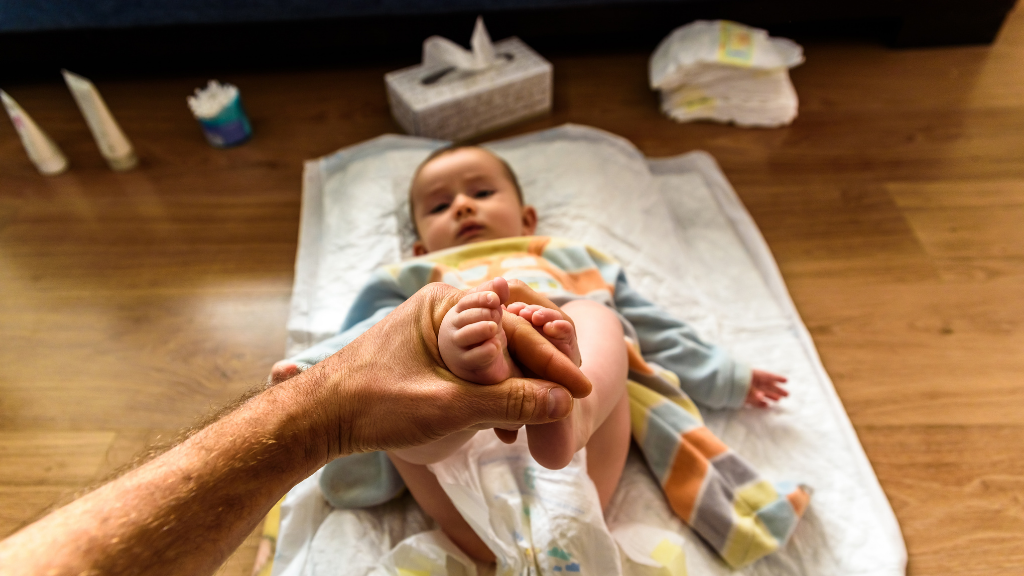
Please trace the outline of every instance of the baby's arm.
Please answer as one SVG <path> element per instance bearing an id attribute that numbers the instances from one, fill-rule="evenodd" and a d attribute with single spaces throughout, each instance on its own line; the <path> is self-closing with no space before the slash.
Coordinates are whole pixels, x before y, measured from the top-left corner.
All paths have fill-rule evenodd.
<path id="1" fill-rule="evenodd" d="M 381 320 L 402 302 L 396 299 L 393 304 L 389 303 L 381 307 L 368 316 L 346 326 L 337 334 L 310 347 L 296 355 L 284 360 L 278 361 L 273 365 L 269 379 L 269 384 L 274 385 L 294 376 L 332 355 L 340 350 Z"/>
<path id="2" fill-rule="evenodd" d="M 679 378 L 682 390 L 698 404 L 712 408 L 738 408 L 746 404 L 763 408 L 789 394 L 779 386 L 787 380 L 779 375 L 751 368 L 735 359 L 723 348 L 702 340 L 690 325 L 671 316 L 668 312 L 645 299 L 628 284 L 623 273 L 619 272 L 616 283 L 614 298 L 619 311 L 634 327 L 645 358 L 676 374 Z"/>

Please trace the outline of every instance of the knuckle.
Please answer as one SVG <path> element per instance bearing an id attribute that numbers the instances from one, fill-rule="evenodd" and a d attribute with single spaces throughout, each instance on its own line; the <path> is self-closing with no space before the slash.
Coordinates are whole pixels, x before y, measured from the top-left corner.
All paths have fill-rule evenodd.
<path id="1" fill-rule="evenodd" d="M 506 414 L 508 419 L 516 421 L 521 421 L 531 418 L 535 409 L 536 399 L 529 392 L 524 381 L 520 380 L 514 380 L 509 387 L 508 392 Z"/>

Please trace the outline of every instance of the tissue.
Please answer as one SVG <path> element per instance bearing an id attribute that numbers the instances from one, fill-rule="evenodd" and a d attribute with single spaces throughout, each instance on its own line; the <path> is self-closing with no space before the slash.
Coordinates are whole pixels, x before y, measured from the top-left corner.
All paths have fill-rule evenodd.
<path id="1" fill-rule="evenodd" d="M 389 103 L 394 117 L 400 126 L 409 134 L 455 141 L 464 140 L 550 111 L 552 102 L 552 65 L 515 36 L 492 44 L 482 19 L 478 17 L 471 41 L 472 50 L 467 50 L 444 37 L 434 36 L 424 40 L 422 62 L 415 66 L 385 74 L 385 80 Z"/>

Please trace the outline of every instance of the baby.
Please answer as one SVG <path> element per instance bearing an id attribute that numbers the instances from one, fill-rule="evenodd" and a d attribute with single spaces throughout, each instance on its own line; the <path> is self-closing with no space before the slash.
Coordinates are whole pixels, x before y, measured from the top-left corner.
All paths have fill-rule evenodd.
<path id="1" fill-rule="evenodd" d="M 518 372 L 507 351 L 500 320 L 504 309 L 531 322 L 544 336 L 567 355 L 578 351 L 581 370 L 594 385 L 590 396 L 577 400 L 568 418 L 554 423 L 527 427 L 526 434 L 531 455 L 540 465 L 554 469 L 565 467 L 579 449 L 587 448 L 587 470 L 596 487 L 602 507 L 607 506 L 622 474 L 630 442 L 630 406 L 625 388 L 631 360 L 623 336 L 631 336 L 613 306 L 622 298 L 663 325 L 656 329 L 682 334 L 685 344 L 659 342 L 667 356 L 697 363 L 695 386 L 724 388 L 734 399 L 708 402 L 716 407 L 743 403 L 763 408 L 789 394 L 782 387 L 785 377 L 760 370 L 750 370 L 725 358 L 724 352 L 699 340 L 686 325 L 670 319 L 625 286 L 615 285 L 614 302 L 591 296 L 609 293 L 607 279 L 589 269 L 574 272 L 571 258 L 553 267 L 539 259 L 516 257 L 488 261 L 482 251 L 477 261 L 472 258 L 455 273 L 446 273 L 440 265 L 428 268 L 429 281 L 448 281 L 462 288 L 477 287 L 446 314 L 437 336 L 441 357 L 451 372 L 466 380 L 485 385 L 497 383 Z M 485 241 L 533 236 L 537 223 L 536 209 L 524 204 L 516 176 L 505 162 L 482 147 L 458 146 L 438 150 L 423 162 L 414 175 L 409 197 L 412 220 L 419 237 L 413 246 L 416 257 Z M 477 431 L 469 430 L 420 447 L 393 451 L 388 454 L 414 498 L 460 548 L 478 560 L 494 561 L 492 553 L 461 516 L 426 465 L 443 459 L 465 444 Z M 503 277 L 521 279 L 539 291 L 552 286 L 563 298 L 556 301 L 573 322 L 565 321 L 557 310 L 519 303 L 501 304 L 508 299 L 508 287 Z M 363 293 L 354 308 L 373 300 L 376 311 L 386 313 L 391 298 L 400 303 L 401 296 Z M 279 381 L 297 373 L 300 367 L 294 361 L 282 361 L 274 365 L 271 379 Z M 546 238 L 523 238 L 531 253 L 541 253 Z M 504 441 L 513 441 L 516 432 L 496 431 Z M 374 322 L 380 318 L 368 317 L 362 322 Z"/>

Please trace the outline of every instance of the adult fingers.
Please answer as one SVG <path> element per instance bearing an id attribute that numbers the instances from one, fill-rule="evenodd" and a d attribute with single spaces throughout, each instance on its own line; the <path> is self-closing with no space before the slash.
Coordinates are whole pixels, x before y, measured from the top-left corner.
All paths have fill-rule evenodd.
<path id="1" fill-rule="evenodd" d="M 537 378 L 511 378 L 492 386 L 482 386 L 461 380 L 445 369 L 437 345 L 437 334 L 446 314 L 466 293 L 436 282 L 420 290 L 380 322 L 322 365 L 321 372 L 339 384 L 318 390 L 334 389 L 339 397 L 318 405 L 334 407 L 327 416 L 328 429 L 347 428 L 346 433 L 334 435 L 342 440 L 335 454 L 364 450 L 387 449 L 421 444 L 476 425 L 490 423 L 504 427 L 550 422 L 565 417 L 572 409 L 572 395 L 583 397 L 590 392 L 591 384 L 577 366 L 522 318 L 504 312 L 502 320 L 511 353 L 517 356 L 518 363 Z M 485 287 L 502 297 L 508 286 L 500 279 Z"/>
<path id="2" fill-rule="evenodd" d="M 531 376 L 557 383 L 563 386 L 575 397 L 580 398 L 588 396 L 593 388 L 590 381 L 580 370 L 576 361 L 559 350 L 529 322 L 518 316 L 505 312 L 503 316 L 502 323 L 506 338 L 509 352 L 518 365 Z M 574 353 L 579 356 L 578 348 Z"/>
<path id="3" fill-rule="evenodd" d="M 517 438 L 518 434 L 518 429 L 514 430 L 507 430 L 499 428 L 494 428 L 494 433 L 503 443 L 507 444 L 511 444 L 515 442 Z"/>

